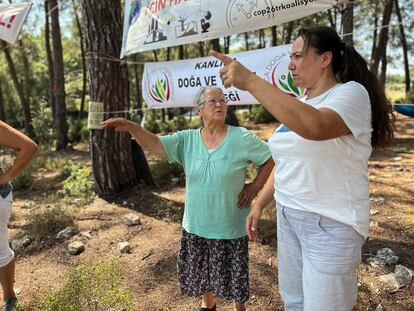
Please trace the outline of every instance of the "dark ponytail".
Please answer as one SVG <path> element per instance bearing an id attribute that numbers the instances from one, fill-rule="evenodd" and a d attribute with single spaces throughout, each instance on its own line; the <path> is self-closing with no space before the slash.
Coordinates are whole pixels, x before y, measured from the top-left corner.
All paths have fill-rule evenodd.
<path id="1" fill-rule="evenodd" d="M 305 51 L 310 47 L 314 48 L 317 53 L 321 54 L 328 51 L 332 51 L 332 68 L 334 73 L 337 77 L 338 81 L 345 83 L 350 81 L 354 81 L 363 85 L 368 92 L 371 104 L 372 118 L 372 125 L 373 129 L 371 143 L 373 147 L 384 147 L 390 144 L 394 136 L 394 117 L 389 100 L 386 98 L 384 90 L 376 75 L 369 70 L 365 60 L 354 48 L 343 43 L 335 30 L 328 27 L 314 27 L 316 28 L 301 29 L 298 34 L 303 38 L 305 43 L 304 47 Z"/>

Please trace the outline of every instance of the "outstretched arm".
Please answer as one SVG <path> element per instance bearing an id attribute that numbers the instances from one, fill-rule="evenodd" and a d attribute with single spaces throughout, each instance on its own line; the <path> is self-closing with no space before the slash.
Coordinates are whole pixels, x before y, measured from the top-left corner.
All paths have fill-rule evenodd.
<path id="1" fill-rule="evenodd" d="M 135 138 L 138 143 L 143 149 L 160 156 L 166 156 L 163 146 L 158 136 L 146 130 L 140 126 L 136 123 L 126 119 L 122 118 L 112 118 L 102 122 L 103 128 L 114 127 L 116 132 L 128 132 Z"/>
<path id="2" fill-rule="evenodd" d="M 28 137 L 2 121 L 0 121 L 0 145 L 11 148 L 18 151 L 17 155 L 12 165 L 6 170 L 4 174 L 0 176 L 0 185 L 4 184 L 12 180 L 19 175 L 20 172 L 27 166 L 34 156 L 38 149 L 38 146 Z"/>
<path id="3" fill-rule="evenodd" d="M 238 62 L 225 55 L 211 50 L 210 55 L 222 61 L 225 66 L 219 71 L 223 80 L 223 84 L 226 88 L 232 86 L 249 92 L 274 116 L 287 127 L 304 138 L 317 141 L 330 139 L 351 133 L 343 120 L 337 113 L 330 109 L 325 108 L 317 109 L 305 104 L 280 90 L 271 84 L 256 75 Z"/>

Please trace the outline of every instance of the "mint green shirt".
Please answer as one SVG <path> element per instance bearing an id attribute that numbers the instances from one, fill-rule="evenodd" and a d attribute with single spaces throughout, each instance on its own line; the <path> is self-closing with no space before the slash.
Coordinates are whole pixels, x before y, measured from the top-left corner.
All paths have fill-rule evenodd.
<path id="1" fill-rule="evenodd" d="M 245 128 L 228 126 L 228 134 L 222 143 L 209 154 L 202 140 L 200 129 L 180 131 L 171 135 L 161 136 L 160 138 L 169 162 L 177 162 L 183 166 L 186 177 L 186 195 L 183 228 L 188 232 L 205 238 L 216 239 L 236 239 L 246 235 L 245 218 L 249 212 L 248 208 L 239 209 L 237 205 L 238 195 L 244 187 L 245 182 L 247 165 L 252 162 L 258 166 L 264 164 L 270 157 L 270 152 L 266 143 Z"/>

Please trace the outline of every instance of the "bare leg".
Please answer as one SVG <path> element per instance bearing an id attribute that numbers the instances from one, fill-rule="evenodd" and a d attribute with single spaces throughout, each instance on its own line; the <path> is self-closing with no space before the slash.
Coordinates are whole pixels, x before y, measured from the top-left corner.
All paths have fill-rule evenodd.
<path id="1" fill-rule="evenodd" d="M 234 305 L 234 311 L 246 311 L 246 308 L 244 304 L 240 304 L 235 302 Z"/>
<path id="2" fill-rule="evenodd" d="M 14 280 L 15 274 L 15 260 L 13 260 L 5 266 L 0 268 L 0 283 L 3 290 L 3 296 L 5 300 L 7 299 L 11 299 L 16 298 L 16 296 L 13 288 L 15 279 Z"/>
<path id="3" fill-rule="evenodd" d="M 213 308 L 215 305 L 216 304 L 214 296 L 212 292 L 208 292 L 204 294 L 203 294 L 201 307 L 209 308 Z"/>

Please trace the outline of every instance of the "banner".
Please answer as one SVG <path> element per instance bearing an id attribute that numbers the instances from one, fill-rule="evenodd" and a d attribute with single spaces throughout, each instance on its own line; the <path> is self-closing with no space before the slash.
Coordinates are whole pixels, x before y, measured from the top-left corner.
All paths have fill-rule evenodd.
<path id="1" fill-rule="evenodd" d="M 0 39 L 1 39 L 13 45 L 17 40 L 18 36 L 27 16 L 32 4 L 28 2 L 23 3 L 9 4 L 0 4 Z"/>
<path id="2" fill-rule="evenodd" d="M 150 109 L 157 108 L 184 107 L 193 107 L 196 94 L 201 87 L 206 86 L 217 86 L 223 89 L 229 105 L 246 105 L 257 104 L 256 100 L 250 93 L 233 88 L 224 89 L 222 82 L 219 75 L 219 71 L 223 66 L 222 62 L 212 57 L 205 57 L 195 59 L 165 62 L 149 63 L 145 64 L 142 84 L 142 93 L 145 101 Z M 301 97 L 304 93 L 304 89 L 297 87 L 288 68 L 290 57 L 291 44 L 281 46 L 233 54 L 230 56 L 236 59 L 249 69 L 278 88 L 293 96 Z"/>
<path id="3" fill-rule="evenodd" d="M 297 19 L 332 8 L 336 4 L 344 4 L 345 0 L 236 0 L 126 0 L 122 50 L 121 57 L 142 51 L 167 47 L 214 39 L 229 35 L 263 28 L 279 24 Z"/>

